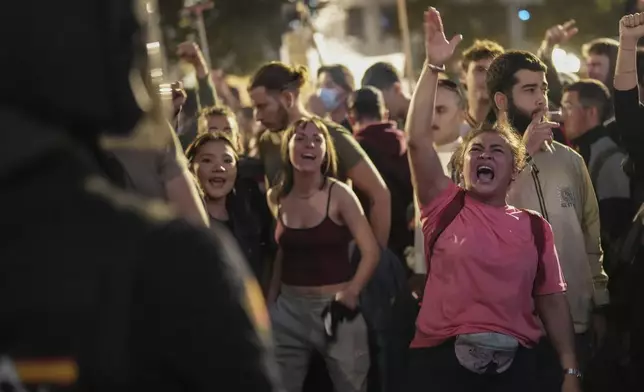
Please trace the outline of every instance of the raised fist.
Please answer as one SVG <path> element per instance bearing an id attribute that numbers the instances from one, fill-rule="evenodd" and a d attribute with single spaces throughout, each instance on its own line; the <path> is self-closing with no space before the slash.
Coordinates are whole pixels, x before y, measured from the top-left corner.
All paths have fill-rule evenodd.
<path id="1" fill-rule="evenodd" d="M 435 8 L 430 7 L 424 14 L 425 45 L 427 63 L 437 66 L 443 66 L 452 56 L 456 47 L 462 40 L 462 35 L 455 35 L 449 42 L 446 38 L 440 13 Z"/>
<path id="2" fill-rule="evenodd" d="M 191 64 L 196 67 L 203 67 L 206 63 L 202 53 L 199 47 L 196 43 L 192 42 L 184 42 L 179 44 L 177 50 L 177 56 L 183 60 Z"/>
<path id="3" fill-rule="evenodd" d="M 644 36 L 644 13 L 635 13 L 637 14 L 626 15 L 620 20 L 620 24 L 619 28 L 620 32 L 620 37 L 625 38 L 630 38 L 636 40 Z"/>

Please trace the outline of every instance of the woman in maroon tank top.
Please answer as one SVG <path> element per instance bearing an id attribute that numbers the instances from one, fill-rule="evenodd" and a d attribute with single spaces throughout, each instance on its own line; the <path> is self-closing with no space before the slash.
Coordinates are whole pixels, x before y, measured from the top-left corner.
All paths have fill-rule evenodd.
<path id="1" fill-rule="evenodd" d="M 277 220 L 276 235 L 279 250 L 268 300 L 270 305 L 277 356 L 285 388 L 289 392 L 300 392 L 305 378 L 309 360 L 314 350 L 323 355 L 336 391 L 342 392 L 365 391 L 369 363 L 368 346 L 365 322 L 360 315 L 341 320 L 330 341 L 322 316 L 323 311 L 334 300 L 351 310 L 357 309 L 359 294 L 374 272 L 379 255 L 378 245 L 358 200 L 350 187 L 332 178 L 337 166 L 333 143 L 328 131 L 322 122 L 315 118 L 300 120 L 284 133 L 282 154 L 285 164 L 282 183 L 268 191 L 269 204 Z M 350 265 L 349 243 L 354 240 L 361 252 L 362 258 L 357 267 Z"/>

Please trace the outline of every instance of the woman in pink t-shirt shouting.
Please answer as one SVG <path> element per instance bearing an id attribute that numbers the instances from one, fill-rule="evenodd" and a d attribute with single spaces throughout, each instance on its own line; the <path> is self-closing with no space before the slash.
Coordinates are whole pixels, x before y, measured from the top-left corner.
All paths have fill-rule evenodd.
<path id="1" fill-rule="evenodd" d="M 524 144 L 513 130 L 496 124 L 488 124 L 470 132 L 454 157 L 454 166 L 460 176 L 458 186 L 445 175 L 433 145 L 431 128 L 435 98 L 439 74 L 462 38 L 458 36 L 447 42 L 438 10 L 431 8 L 425 13 L 426 47 L 427 60 L 413 97 L 407 123 L 410 162 L 415 190 L 419 202 L 427 259 L 431 258 L 415 335 L 411 345 L 409 384 L 408 391 L 456 392 L 463 391 L 533 391 L 536 384 L 536 360 L 533 348 L 542 336 L 542 324 L 558 352 L 564 376 L 563 392 L 579 391 L 579 373 L 575 356 L 573 328 L 565 293 L 566 288 L 557 257 L 550 225 L 535 213 L 514 208 L 505 202 L 508 189 L 525 164 L 526 154 Z"/>

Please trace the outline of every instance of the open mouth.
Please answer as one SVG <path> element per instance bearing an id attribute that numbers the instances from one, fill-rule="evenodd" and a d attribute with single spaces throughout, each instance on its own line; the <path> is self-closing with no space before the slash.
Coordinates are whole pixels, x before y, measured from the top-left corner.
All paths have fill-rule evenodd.
<path id="1" fill-rule="evenodd" d="M 483 165 L 477 167 L 477 178 L 481 181 L 485 182 L 489 182 L 493 180 L 495 176 L 493 168 L 489 166 Z"/>
<path id="2" fill-rule="evenodd" d="M 307 153 L 305 153 L 301 155 L 301 158 L 307 160 L 315 160 L 316 156 L 313 154 Z"/>
<path id="3" fill-rule="evenodd" d="M 208 180 L 209 184 L 215 187 L 222 187 L 226 182 L 227 181 L 223 178 L 215 177 Z"/>

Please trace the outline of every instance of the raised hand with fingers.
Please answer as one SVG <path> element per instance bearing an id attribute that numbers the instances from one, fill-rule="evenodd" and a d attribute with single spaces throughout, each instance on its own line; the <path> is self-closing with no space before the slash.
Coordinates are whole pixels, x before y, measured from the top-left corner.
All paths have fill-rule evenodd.
<path id="1" fill-rule="evenodd" d="M 439 12 L 434 7 L 430 7 L 424 14 L 425 45 L 426 53 L 426 59 L 427 63 L 436 66 L 443 66 L 452 56 L 456 47 L 462 40 L 462 35 L 455 35 L 452 39 L 448 41 L 445 35 L 442 20 Z"/>
<path id="2" fill-rule="evenodd" d="M 558 123 L 543 120 L 546 111 L 542 111 L 535 114 L 532 121 L 526 130 L 523 137 L 524 145 L 525 143 L 527 151 L 531 156 L 543 149 L 548 149 L 547 144 L 552 142 L 553 136 L 552 128 L 559 127 Z"/>
<path id="3" fill-rule="evenodd" d="M 562 24 L 557 25 L 548 29 L 546 32 L 545 40 L 550 47 L 563 44 L 569 41 L 573 36 L 577 34 L 579 30 L 576 26 L 576 20 L 570 20 Z"/>
<path id="4" fill-rule="evenodd" d="M 620 32 L 620 38 L 625 38 L 632 39 L 636 40 L 644 36 L 644 13 L 635 13 L 637 14 L 626 15 L 620 20 L 620 24 L 619 28 Z"/>

